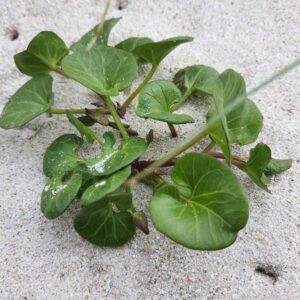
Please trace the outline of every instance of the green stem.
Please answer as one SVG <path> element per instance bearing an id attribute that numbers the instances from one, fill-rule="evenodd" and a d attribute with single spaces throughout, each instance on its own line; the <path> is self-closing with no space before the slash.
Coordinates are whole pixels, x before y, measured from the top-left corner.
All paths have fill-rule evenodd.
<path id="1" fill-rule="evenodd" d="M 161 166 L 169 161 L 173 159 L 197 143 L 208 135 L 208 129 L 204 129 L 194 136 L 171 151 L 160 159 L 156 161 L 151 165 L 135 176 L 130 179 L 129 183 L 130 185 L 134 184 L 149 175 L 155 171 Z"/>
<path id="2" fill-rule="evenodd" d="M 176 110 L 182 106 L 190 95 L 191 95 L 192 91 L 191 89 L 187 89 L 181 98 L 180 101 L 175 104 L 171 107 L 171 110 L 172 112 Z"/>
<path id="3" fill-rule="evenodd" d="M 207 153 L 217 144 L 213 141 L 212 141 L 202 150 L 203 153 Z"/>
<path id="4" fill-rule="evenodd" d="M 51 114 L 66 114 L 68 110 L 69 111 L 73 114 L 86 114 L 86 112 L 85 108 L 69 108 L 63 109 L 65 108 L 60 108 L 50 107 L 47 112 Z M 104 114 L 108 114 L 109 112 L 107 109 L 103 108 L 97 108 L 95 109 L 91 109 L 91 111 L 100 112 Z"/>
<path id="5" fill-rule="evenodd" d="M 123 116 L 126 112 L 127 107 L 129 106 L 136 96 L 140 93 L 141 89 L 145 86 L 152 77 L 154 74 L 157 68 L 157 66 L 152 66 L 152 67 L 150 71 L 144 80 L 136 89 L 125 101 L 120 108 L 120 111 Z"/>
<path id="6" fill-rule="evenodd" d="M 126 129 L 122 123 L 118 114 L 116 111 L 115 107 L 109 96 L 103 96 L 105 102 L 107 107 L 110 112 L 110 113 L 114 120 L 123 138 L 126 139 L 129 137 L 128 133 Z"/>

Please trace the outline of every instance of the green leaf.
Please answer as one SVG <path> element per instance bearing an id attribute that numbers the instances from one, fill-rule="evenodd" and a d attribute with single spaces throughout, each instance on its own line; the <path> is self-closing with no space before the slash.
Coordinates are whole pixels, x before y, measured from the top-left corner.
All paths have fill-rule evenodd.
<path id="1" fill-rule="evenodd" d="M 148 43 L 141 45 L 137 47 L 133 50 L 133 54 L 145 60 L 150 63 L 154 66 L 157 67 L 164 58 L 172 51 L 178 46 L 183 43 L 189 42 L 193 40 L 193 38 L 184 36 L 180 37 L 179 35 L 179 37 L 175 37 L 164 40 L 157 42 Z"/>
<path id="2" fill-rule="evenodd" d="M 179 102 L 181 98 L 181 94 L 179 90 L 172 82 L 165 80 L 157 80 L 149 83 L 144 87 L 139 95 L 138 102 L 136 109 L 136 113 L 141 117 L 145 118 L 149 118 L 166 122 L 176 124 L 190 123 L 195 121 L 191 116 L 183 114 L 176 114 L 172 113 L 172 105 L 173 105 Z"/>
<path id="3" fill-rule="evenodd" d="M 153 40 L 147 37 L 131 37 L 129 38 L 124 40 L 116 45 L 115 47 L 129 52 L 133 52 L 133 50 L 139 46 L 149 43 L 152 43 L 153 41 Z M 148 62 L 143 58 L 136 56 L 138 64 L 143 64 Z"/>
<path id="4" fill-rule="evenodd" d="M 51 178 L 48 183 L 45 187 L 42 193 L 41 198 L 41 209 L 46 218 L 51 219 L 57 218 L 59 216 L 63 213 L 75 198 L 80 188 L 82 181 L 82 174 L 75 173 L 66 179 L 62 176 Z"/>
<path id="5" fill-rule="evenodd" d="M 62 68 L 67 75 L 85 86 L 102 95 L 109 95 L 114 96 L 118 95 L 119 91 L 124 89 L 131 85 L 132 81 L 137 77 L 137 65 L 136 60 L 132 54 L 123 50 L 105 46 L 95 46 L 88 51 L 82 50 L 77 51 L 72 54 L 65 57 L 62 62 Z"/>
<path id="6" fill-rule="evenodd" d="M 224 248 L 230 245 L 236 240 L 238 232 L 246 225 L 248 216 L 248 208 L 247 199 L 239 181 L 230 169 L 219 161 L 204 154 L 194 153 L 189 153 L 177 161 L 171 175 L 175 185 L 166 184 L 155 191 L 150 203 L 150 211 L 152 220 L 156 228 L 171 239 L 189 248 L 203 250 L 215 250 Z"/>
<path id="7" fill-rule="evenodd" d="M 16 54 L 14 57 L 16 65 L 21 72 L 30 76 L 35 76 L 39 75 L 46 74 L 50 71 L 55 69 L 60 62 L 62 58 L 68 54 L 68 49 L 65 44 L 63 40 L 54 33 L 50 31 L 43 31 L 33 38 L 29 44 L 26 51 Z"/>
<path id="8" fill-rule="evenodd" d="M 262 127 L 263 119 L 261 114 L 258 108 L 251 100 L 247 99 L 245 83 L 241 75 L 232 70 L 227 70 L 220 75 L 213 93 L 215 104 L 210 110 L 207 115 L 207 122 L 210 135 L 213 139 L 220 147 L 229 162 L 229 147 L 227 143 L 243 145 L 251 143 L 255 141 Z M 226 111 L 231 108 L 234 102 L 238 102 L 235 108 L 225 115 Z M 218 117 L 219 121 L 213 123 Z M 226 127 L 225 123 L 227 123 L 227 130 L 223 129 Z M 218 104 L 218 110 L 216 107 L 216 101 Z"/>
<path id="9" fill-rule="evenodd" d="M 94 204 L 83 207 L 75 218 L 74 223 L 75 230 L 78 232 L 81 237 L 98 246 L 120 246 L 133 238 L 135 231 L 135 226 L 134 226 L 131 213 L 127 211 L 118 212 L 113 209 L 111 201 L 115 199 L 109 195 L 105 198 L 102 198 L 101 201 L 95 202 Z"/>
<path id="10" fill-rule="evenodd" d="M 228 127 L 227 120 L 225 113 L 224 104 L 225 99 L 224 98 L 224 91 L 222 83 L 220 80 L 216 80 L 213 92 L 214 104 L 210 111 L 208 115 L 210 116 L 210 114 L 217 115 L 220 121 L 213 127 L 208 127 L 211 138 L 219 145 L 223 152 L 225 156 L 227 163 L 231 166 L 231 139 Z"/>
<path id="11" fill-rule="evenodd" d="M 67 111 L 67 116 L 71 124 L 75 126 L 78 130 L 83 138 L 83 136 L 85 136 L 87 140 L 88 143 L 91 144 L 96 140 L 98 139 L 98 138 L 95 132 L 85 125 L 79 120 L 69 111 Z"/>
<path id="12" fill-rule="evenodd" d="M 114 150 L 114 146 L 116 142 L 115 136 L 113 132 L 109 131 L 103 134 L 103 138 L 105 142 L 104 143 L 102 147 L 102 152 L 104 156 L 105 156 L 113 152 Z"/>
<path id="13" fill-rule="evenodd" d="M 266 183 L 270 183 L 266 180 L 264 172 L 271 160 L 271 150 L 266 144 L 260 143 L 250 150 L 250 156 L 248 160 L 244 166 L 240 167 L 253 181 L 255 184 L 264 190 L 268 192 L 270 192 L 266 184 Z"/>
<path id="14" fill-rule="evenodd" d="M 117 24 L 120 19 L 121 18 L 113 18 L 105 21 L 102 29 L 100 34 L 97 38 L 96 43 L 96 45 L 107 45 L 108 41 L 109 35 L 113 27 Z M 81 39 L 71 45 L 70 50 L 74 51 L 85 50 L 93 37 L 97 28 L 99 24 L 97 24 L 94 28 L 82 36 Z"/>
<path id="15" fill-rule="evenodd" d="M 81 159 L 75 154 L 79 147 L 83 144 L 83 140 L 77 136 L 73 134 L 65 134 L 56 139 L 47 149 L 44 156 L 43 163 L 43 168 L 44 174 L 48 177 L 63 176 L 66 172 L 75 170 L 81 162 Z"/>
<path id="16" fill-rule="evenodd" d="M 33 119 L 45 112 L 50 108 L 53 103 L 52 83 L 53 81 L 52 77 L 48 75 L 33 78 L 23 85 L 10 99 L 5 106 L 0 117 L 0 127 L 6 129 L 21 127 Z"/>
<path id="17" fill-rule="evenodd" d="M 144 139 L 137 137 L 130 137 L 127 139 L 122 141 L 121 145 L 116 149 L 111 148 L 111 152 L 107 152 L 100 158 L 89 159 L 85 162 L 89 173 L 95 176 L 104 176 L 109 175 L 125 167 L 145 153 L 148 146 Z"/>
<path id="18" fill-rule="evenodd" d="M 264 172 L 267 176 L 270 176 L 281 173 L 291 168 L 292 164 L 292 159 L 283 159 L 285 160 L 277 159 L 271 159 L 269 163 L 265 169 Z"/>
<path id="19" fill-rule="evenodd" d="M 211 95 L 213 94 L 214 84 L 218 77 L 219 73 L 214 69 L 210 67 L 203 65 L 193 65 L 185 68 L 177 72 L 174 78 L 174 81 L 177 82 L 179 87 L 185 86 L 184 87 L 189 94 L 199 92 L 203 92 Z"/>
<path id="20" fill-rule="evenodd" d="M 107 178 L 103 178 L 99 181 L 90 186 L 83 194 L 81 200 L 81 204 L 85 206 L 85 205 L 89 205 L 101 199 L 106 196 L 106 195 L 115 191 L 125 182 L 130 175 L 131 173 L 131 167 L 129 166 L 122 170 L 115 173 L 109 177 Z"/>

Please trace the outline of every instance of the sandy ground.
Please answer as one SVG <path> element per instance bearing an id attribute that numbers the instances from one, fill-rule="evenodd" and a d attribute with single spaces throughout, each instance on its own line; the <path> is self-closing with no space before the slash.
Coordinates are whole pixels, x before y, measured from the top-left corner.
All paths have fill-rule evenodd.
<path id="1" fill-rule="evenodd" d="M 242 181 L 246 187 L 249 197 L 251 213 L 248 225 L 240 234 L 236 243 L 230 248 L 215 252 L 199 252 L 186 249 L 172 242 L 160 234 L 150 225 L 151 234 L 146 236 L 139 232 L 129 244 L 117 249 L 97 248 L 82 240 L 75 232 L 72 226 L 73 215 L 78 207 L 75 203 L 63 216 L 53 221 L 46 220 L 40 212 L 39 197 L 46 180 L 42 173 L 42 159 L 45 149 L 53 139 L 66 132 L 75 132 L 64 116 L 49 118 L 42 116 L 19 130 L 0 131 L 0 299 L 299 299 L 299 227 L 300 158 L 299 127 L 300 105 L 299 97 L 300 67 L 255 95 L 253 99 L 264 114 L 264 128 L 258 140 L 268 144 L 277 158 L 294 158 L 293 168 L 285 174 L 274 179 L 271 186 L 272 195 L 257 189 L 243 174 Z M 122 2 L 125 6 L 120 10 L 114 1 L 109 16 L 123 17 L 111 35 L 111 44 L 115 44 L 128 36 L 149 36 L 156 40 L 178 35 L 190 35 L 196 38 L 194 42 L 180 47 L 164 60 L 154 78 L 170 79 L 178 68 L 197 63 L 210 65 L 221 71 L 230 67 L 241 73 L 251 88 L 277 70 L 299 57 L 300 35 L 300 4 L 298 0 L 256 1 L 252 0 L 208 1 L 162 1 L 131 0 Z M 42 30 L 53 30 L 69 44 L 95 24 L 103 8 L 103 2 L 94 0 L 69 1 L 49 0 L 0 0 L 0 110 L 17 88 L 28 79 L 14 67 L 13 55 L 25 48 L 32 37 Z M 93 94 L 78 85 L 55 75 L 55 91 L 56 105 L 62 107 L 83 106 L 95 99 Z M 143 135 L 152 127 L 155 131 L 155 142 L 148 153 L 148 158 L 156 158 L 177 142 L 170 139 L 167 128 L 151 121 L 145 122 L 129 113 L 126 119 Z M 201 105 L 196 98 L 182 110 L 197 118 L 197 124 L 203 124 L 207 103 Z M 135 201 L 140 209 L 146 209 L 151 192 L 141 186 L 135 188 Z M 277 280 L 254 270 L 265 265 L 278 276 Z M 194 125 L 179 126 L 182 135 L 190 131 Z M 19 31 L 18 39 L 12 40 L 13 30 Z M 249 146 L 237 151 L 246 155 Z M 143 77 L 148 72 L 145 67 L 140 73 Z M 145 126 L 142 130 L 141 121 Z"/>

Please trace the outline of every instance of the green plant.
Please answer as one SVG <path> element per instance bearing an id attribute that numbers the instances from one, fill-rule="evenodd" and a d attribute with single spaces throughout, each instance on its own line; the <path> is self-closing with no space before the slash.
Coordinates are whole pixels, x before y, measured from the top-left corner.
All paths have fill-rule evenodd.
<path id="1" fill-rule="evenodd" d="M 178 71 L 173 80 L 151 80 L 161 61 L 174 49 L 180 45 L 192 41 L 192 37 L 176 37 L 157 42 L 145 37 L 131 37 L 114 46 L 107 46 L 110 31 L 119 19 L 110 19 L 97 25 L 69 48 L 55 33 L 47 31 L 41 32 L 31 41 L 26 50 L 15 55 L 15 63 L 21 72 L 32 77 L 10 99 L 4 108 L 0 120 L 0 127 L 6 129 L 20 127 L 42 114 L 65 114 L 72 125 L 76 127 L 81 137 L 74 134 L 65 134 L 57 138 L 47 149 L 43 161 L 43 172 L 49 178 L 41 196 L 41 209 L 46 218 L 53 219 L 63 214 L 74 199 L 80 198 L 81 207 L 74 221 L 75 230 L 85 239 L 99 246 L 121 246 L 134 236 L 136 226 L 148 234 L 147 220 L 144 212 L 136 210 L 132 198 L 131 185 L 141 181 L 154 189 L 150 204 L 150 216 L 156 228 L 171 239 L 189 248 L 204 250 L 222 249 L 232 244 L 236 239 L 238 232 L 246 225 L 248 217 L 247 195 L 232 169 L 232 165 L 245 172 L 256 185 L 267 191 L 271 175 L 286 171 L 291 165 L 291 160 L 272 159 L 270 147 L 259 142 L 251 151 L 248 159 L 232 154 L 232 144 L 243 146 L 255 142 L 262 127 L 263 118 L 258 108 L 249 96 L 299 63 L 298 61 L 247 94 L 243 77 L 232 69 L 220 73 L 210 67 L 202 65 L 193 65 Z M 193 135 L 157 161 L 138 160 L 146 151 L 151 139 L 151 131 L 146 139 L 136 136 L 135 132 L 121 121 L 129 104 L 137 97 L 136 114 L 142 118 L 149 118 L 167 123 L 173 136 L 177 135 L 175 125 L 195 122 L 191 116 L 175 112 L 189 100 L 191 96 L 200 94 L 209 95 L 213 103 L 207 114 L 207 128 L 198 128 Z M 69 108 L 63 109 L 54 107 L 54 96 L 52 90 L 52 71 L 74 80 L 92 90 L 104 100 L 105 105 L 91 108 Z M 121 106 L 116 106 L 110 98 L 122 92 L 126 95 L 137 75 L 138 66 L 142 64 L 151 64 L 151 69 L 145 79 L 128 97 Z M 99 143 L 100 154 L 94 158 L 82 158 L 76 152 L 85 142 L 90 144 Z M 107 131 L 100 137 L 90 128 L 96 124 L 118 129 L 122 138 L 117 147 L 114 132 Z M 204 138 L 210 139 L 208 146 L 200 153 L 188 153 L 178 158 L 178 156 Z M 165 181 L 158 170 L 164 167 L 171 167 L 172 183 Z M 211 151 L 215 147 L 219 147 L 221 152 Z"/>

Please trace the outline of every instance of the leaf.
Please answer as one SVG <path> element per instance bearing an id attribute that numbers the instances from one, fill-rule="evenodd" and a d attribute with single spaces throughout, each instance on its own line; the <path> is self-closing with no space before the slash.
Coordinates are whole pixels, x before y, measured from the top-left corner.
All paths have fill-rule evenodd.
<path id="1" fill-rule="evenodd" d="M 78 130 L 83 138 L 83 136 L 85 136 L 89 144 L 93 144 L 94 141 L 97 140 L 97 137 L 95 132 L 85 125 L 79 120 L 69 111 L 67 111 L 67 116 L 71 124 L 75 126 Z"/>
<path id="2" fill-rule="evenodd" d="M 207 123 L 209 128 L 209 132 L 214 141 L 219 145 L 229 162 L 228 143 L 243 145 L 251 143 L 255 141 L 262 127 L 263 118 L 258 108 L 251 100 L 247 99 L 245 83 L 241 75 L 232 70 L 227 70 L 220 75 L 213 94 L 215 102 L 218 101 L 218 111 L 214 105 L 207 114 Z M 224 129 L 225 123 L 225 119 L 227 124 L 227 132 L 226 135 Z M 231 107 L 235 105 L 233 110 Z M 231 111 L 226 111 L 231 108 Z"/>
<path id="3" fill-rule="evenodd" d="M 54 33 L 50 31 L 43 31 L 33 38 L 29 44 L 26 51 L 24 51 L 15 55 L 14 58 L 16 65 L 21 72 L 30 76 L 35 76 L 49 73 L 49 71 L 54 70 L 60 62 L 62 58 L 68 54 L 68 49 L 65 44 L 63 40 Z"/>
<path id="4" fill-rule="evenodd" d="M 109 153 L 106 152 L 106 154 L 100 158 L 89 159 L 85 161 L 89 173 L 95 176 L 104 176 L 109 175 L 123 168 L 141 156 L 146 151 L 148 146 L 144 139 L 137 137 L 130 137 L 127 139 L 122 141 L 121 145 L 117 149 L 113 149 L 113 151 Z"/>
<path id="5" fill-rule="evenodd" d="M 172 105 L 173 105 L 179 102 L 181 98 L 181 94 L 179 90 L 172 82 L 165 80 L 157 80 L 149 83 L 144 87 L 139 95 L 138 102 L 136 109 L 136 113 L 141 117 L 145 118 L 149 118 L 166 122 L 176 124 L 191 123 L 195 121 L 191 116 L 183 114 L 176 114 L 172 113 Z"/>
<path id="6" fill-rule="evenodd" d="M 80 188 L 82 181 L 82 175 L 77 173 L 72 175 L 66 180 L 64 180 L 64 176 L 55 177 L 50 179 L 48 183 L 45 187 L 42 193 L 41 198 L 41 209 L 46 218 L 51 219 L 57 218 L 59 216 L 63 213 L 75 198 Z"/>
<path id="7" fill-rule="evenodd" d="M 116 142 L 115 136 L 113 132 L 109 131 L 103 134 L 104 144 L 102 147 L 102 152 L 104 156 L 105 156 L 113 152 L 114 150 L 114 146 Z"/>
<path id="8" fill-rule="evenodd" d="M 81 204 L 85 206 L 85 205 L 89 205 L 101 199 L 106 196 L 106 195 L 115 191 L 125 182 L 130 175 L 131 173 L 131 167 L 129 166 L 122 170 L 117 172 L 113 174 L 109 177 L 107 178 L 103 178 L 99 181 L 90 186 L 83 194 L 81 200 Z"/>
<path id="9" fill-rule="evenodd" d="M 97 38 L 96 43 L 96 45 L 107 45 L 108 41 L 109 35 L 113 27 L 119 22 L 120 18 L 113 18 L 105 21 L 102 29 L 100 34 Z M 85 50 L 93 37 L 97 28 L 99 24 L 97 24 L 94 28 L 85 34 L 76 42 L 71 45 L 70 50 L 74 51 Z"/>
<path id="10" fill-rule="evenodd" d="M 147 37 L 131 37 L 129 38 L 124 40 L 117 44 L 115 47 L 129 52 L 133 52 L 133 50 L 139 46 L 149 43 L 152 43 L 153 41 L 153 40 Z M 143 58 L 136 56 L 138 64 L 143 64 L 148 62 Z"/>
<path id="11" fill-rule="evenodd" d="M 135 231 L 135 227 L 133 223 L 131 213 L 127 211 L 118 212 L 113 209 L 111 201 L 113 198 L 109 196 L 102 198 L 101 201 L 95 202 L 94 204 L 83 207 L 75 218 L 74 223 L 75 230 L 78 232 L 81 237 L 98 246 L 120 246 L 133 238 Z"/>
<path id="12" fill-rule="evenodd" d="M 272 158 L 267 166 L 264 171 L 264 173 L 268 176 L 270 176 L 281 173 L 291 168 L 292 164 L 292 159 L 283 159 L 285 160 L 278 159 L 274 159 Z"/>
<path id="13" fill-rule="evenodd" d="M 227 120 L 225 113 L 224 104 L 225 101 L 224 96 L 224 91 L 222 83 L 220 80 L 216 80 L 213 92 L 214 104 L 212 108 L 209 113 L 209 114 L 217 115 L 220 121 L 213 127 L 208 127 L 211 138 L 219 145 L 222 150 L 227 161 L 228 165 L 231 165 L 231 138 L 228 127 Z"/>
<path id="14" fill-rule="evenodd" d="M 67 172 L 72 171 L 81 163 L 81 159 L 76 155 L 76 152 L 83 143 L 83 140 L 77 136 L 73 134 L 65 134 L 54 140 L 51 144 L 47 149 L 44 156 L 43 163 L 43 168 L 44 174 L 48 177 L 52 177 L 61 176 Z"/>
<path id="15" fill-rule="evenodd" d="M 33 78 L 24 84 L 10 99 L 5 106 L 0 117 L 0 127 L 6 129 L 21 127 L 30 121 L 48 110 L 52 106 L 53 102 L 52 84 L 53 80 L 51 76 L 46 75 Z"/>
<path id="16" fill-rule="evenodd" d="M 178 36 L 180 37 L 175 37 L 164 40 L 157 42 L 147 43 L 139 46 L 133 50 L 133 54 L 145 60 L 150 63 L 155 67 L 157 67 L 164 58 L 172 51 L 178 46 L 183 43 L 189 42 L 193 40 L 193 38 L 184 36 Z"/>
<path id="17" fill-rule="evenodd" d="M 230 169 L 219 161 L 204 154 L 194 153 L 190 153 L 177 160 L 171 175 L 175 185 L 166 184 L 155 191 L 150 203 L 150 211 L 152 220 L 156 228 L 161 232 L 176 242 L 189 248 L 201 250 L 215 250 L 224 248 L 230 245 L 236 240 L 238 231 L 242 229 L 246 224 L 248 216 L 248 208 L 247 199 L 239 181 Z"/>
<path id="18" fill-rule="evenodd" d="M 191 94 L 197 92 L 204 92 L 212 96 L 215 82 L 217 80 L 219 73 L 214 69 L 210 67 L 203 65 L 193 65 L 185 68 L 177 72 L 173 81 L 178 82 L 178 87 L 184 86 L 187 92 Z"/>
<path id="19" fill-rule="evenodd" d="M 260 143 L 250 150 L 250 156 L 248 160 L 244 166 L 240 167 L 253 181 L 256 185 L 260 187 L 264 190 L 268 192 L 270 192 L 266 184 L 270 182 L 266 181 L 264 171 L 267 167 L 269 164 L 271 160 L 271 150 L 266 144 Z"/>
<path id="20" fill-rule="evenodd" d="M 105 46 L 95 46 L 88 51 L 83 50 L 79 50 L 65 57 L 62 62 L 62 68 L 67 75 L 92 90 L 102 95 L 107 95 L 114 96 L 118 95 L 119 91 L 124 89 L 131 85 L 132 81 L 137 77 L 137 64 L 134 56 L 130 53 L 123 50 Z"/>

